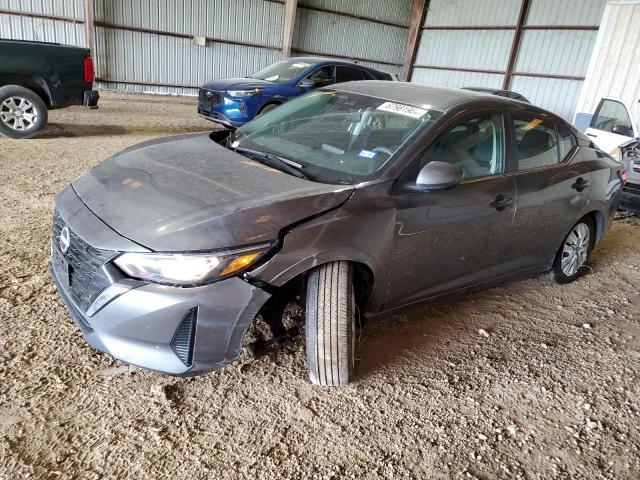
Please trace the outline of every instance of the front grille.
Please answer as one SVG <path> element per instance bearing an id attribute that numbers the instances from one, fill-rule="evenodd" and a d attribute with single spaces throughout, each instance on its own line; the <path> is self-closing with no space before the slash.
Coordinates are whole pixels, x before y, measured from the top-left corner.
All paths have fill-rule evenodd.
<path id="1" fill-rule="evenodd" d="M 217 91 L 213 90 L 201 89 L 199 91 L 199 100 L 206 102 L 212 105 L 216 105 L 222 103 L 223 96 L 222 92 Z"/>
<path id="2" fill-rule="evenodd" d="M 86 312 L 92 303 L 103 290 L 111 284 L 102 266 L 115 256 L 117 252 L 109 250 L 97 249 L 83 240 L 70 229 L 70 247 L 64 256 L 69 264 L 69 288 L 67 292 L 73 301 L 82 311 Z M 54 215 L 52 242 L 57 247 L 61 230 L 66 225 L 57 212 Z"/>
<path id="3" fill-rule="evenodd" d="M 186 313 L 177 329 L 171 342 L 171 346 L 174 352 L 183 363 L 187 366 L 191 366 L 192 362 L 194 341 L 197 316 L 197 307 L 194 307 Z"/>
<path id="4" fill-rule="evenodd" d="M 631 183 L 626 183 L 623 188 L 623 191 L 634 194 L 639 195 L 640 195 L 640 185 Z"/>

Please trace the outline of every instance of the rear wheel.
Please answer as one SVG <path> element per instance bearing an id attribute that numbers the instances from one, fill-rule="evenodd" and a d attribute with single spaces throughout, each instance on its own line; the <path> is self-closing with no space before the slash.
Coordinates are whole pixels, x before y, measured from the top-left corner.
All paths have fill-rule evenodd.
<path id="1" fill-rule="evenodd" d="M 306 307 L 306 336 L 308 371 L 312 383 L 325 386 L 339 386 L 348 384 L 353 377 L 354 361 L 355 302 L 353 287 L 353 267 L 349 262 L 339 261 L 322 265 L 311 272 L 308 279 Z"/>
<path id="2" fill-rule="evenodd" d="M 590 219 L 586 218 L 576 224 L 571 230 L 565 239 L 556 256 L 551 274 L 558 283 L 569 283 L 575 280 L 584 273 L 587 262 L 594 244 L 594 228 L 593 223 Z"/>
<path id="3" fill-rule="evenodd" d="M 33 136 L 46 125 L 48 116 L 46 106 L 40 97 L 34 92 L 23 87 L 11 85 L 0 88 L 0 134 L 15 139 L 22 139 L 29 138 Z"/>

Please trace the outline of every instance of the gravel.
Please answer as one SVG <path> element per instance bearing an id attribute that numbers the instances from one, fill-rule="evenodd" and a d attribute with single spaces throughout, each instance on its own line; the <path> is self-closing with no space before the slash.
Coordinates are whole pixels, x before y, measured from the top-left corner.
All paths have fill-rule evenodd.
<path id="1" fill-rule="evenodd" d="M 542 278 L 533 278 L 477 293 L 418 306 L 364 325 L 357 348 L 356 383 L 342 389 L 321 389 L 308 384 L 302 339 L 274 347 L 259 358 L 244 358 L 220 371 L 189 379 L 172 378 L 127 365 L 87 347 L 59 299 L 47 274 L 52 202 L 55 192 L 105 157 L 129 145 L 158 136 L 213 128 L 195 114 L 195 99 L 103 93 L 100 110 L 73 108 L 50 112 L 50 125 L 36 140 L 0 142 L 0 479 L 74 479 L 243 478 L 368 479 L 381 478 L 640 479 L 639 385 L 640 359 L 640 231 L 635 217 L 621 217 L 594 254 L 590 273 L 571 285 L 558 286 Z"/>

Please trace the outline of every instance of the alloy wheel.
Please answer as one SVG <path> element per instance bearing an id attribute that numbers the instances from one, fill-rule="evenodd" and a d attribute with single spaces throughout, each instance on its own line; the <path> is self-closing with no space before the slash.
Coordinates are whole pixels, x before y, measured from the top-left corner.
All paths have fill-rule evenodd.
<path id="1" fill-rule="evenodd" d="M 38 113 L 34 104 L 26 98 L 13 96 L 5 99 L 0 105 L 0 120 L 11 129 L 18 131 L 22 131 L 29 130 L 35 126 L 38 119 Z"/>
<path id="2" fill-rule="evenodd" d="M 561 267 L 562 273 L 568 277 L 573 277 L 586 262 L 590 243 L 590 227 L 585 223 L 578 223 L 572 230 L 567 237 L 564 244 L 561 261 Z"/>

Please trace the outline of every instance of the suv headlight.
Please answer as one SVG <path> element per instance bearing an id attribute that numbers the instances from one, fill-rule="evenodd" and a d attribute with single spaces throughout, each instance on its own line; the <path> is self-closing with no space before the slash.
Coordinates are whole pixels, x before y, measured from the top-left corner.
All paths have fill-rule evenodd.
<path id="1" fill-rule="evenodd" d="M 267 244 L 233 251 L 205 254 L 125 253 L 115 259 L 114 263 L 124 272 L 131 277 L 158 283 L 185 286 L 197 285 L 208 283 L 235 275 L 245 270 L 256 262 L 271 246 Z"/>
<path id="2" fill-rule="evenodd" d="M 258 94 L 263 90 L 259 88 L 254 88 L 256 89 L 244 90 L 229 90 L 228 89 L 227 94 L 232 97 L 248 97 L 253 96 Z"/>

